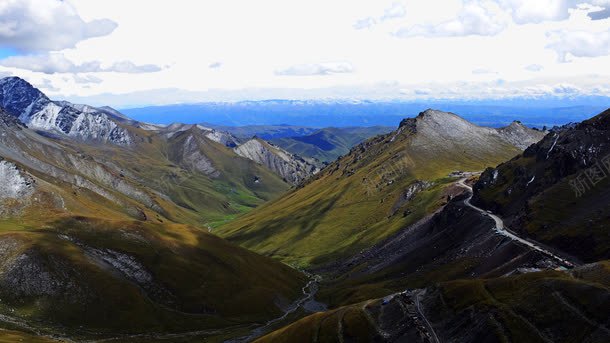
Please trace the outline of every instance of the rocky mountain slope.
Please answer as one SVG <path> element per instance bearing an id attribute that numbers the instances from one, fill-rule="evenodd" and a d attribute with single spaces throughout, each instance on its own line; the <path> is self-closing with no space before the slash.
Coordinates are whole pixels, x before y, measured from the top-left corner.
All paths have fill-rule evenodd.
<path id="1" fill-rule="evenodd" d="M 312 175 L 316 174 L 320 170 L 313 163 L 301 158 L 267 142 L 257 138 L 253 138 L 233 149 L 238 155 L 247 158 L 267 167 L 269 169 L 282 177 L 285 181 L 294 185 L 298 185 Z"/>
<path id="2" fill-rule="evenodd" d="M 477 171 L 511 158 L 521 152 L 509 136 L 520 135 L 519 130 L 508 130 L 512 135 L 493 129 L 476 126 L 453 114 L 429 110 L 414 118 L 404 120 L 397 130 L 389 134 L 373 138 L 353 148 L 349 154 L 330 165 L 303 186 L 272 202 L 220 228 L 217 232 L 230 240 L 261 253 L 303 266 L 319 266 L 338 258 L 345 258 L 384 240 L 402 228 L 415 223 L 435 211 L 446 202 L 446 188 L 455 182 L 446 176 L 456 170 Z M 527 129 L 520 142 L 539 136 L 539 132 Z"/>
<path id="3" fill-rule="evenodd" d="M 397 342 L 407 341 L 424 342 L 500 342 L 504 341 L 561 342 L 603 342 L 610 339 L 609 321 L 610 293 L 607 235 L 603 229 L 607 215 L 604 179 L 594 185 L 602 188 L 597 192 L 591 186 L 567 197 L 565 184 L 577 177 L 593 166 L 602 166 L 591 161 L 602 161 L 609 136 L 608 111 L 590 120 L 549 133 L 543 140 L 527 148 L 525 152 L 493 169 L 489 168 L 478 180 L 473 174 L 451 173 L 456 181 L 444 190 L 443 196 L 449 200 L 432 214 L 402 229 L 380 242 L 342 259 L 314 268 L 324 279 L 318 299 L 326 303 L 332 310 L 311 315 L 261 338 L 259 342 L 362 341 Z M 546 220 L 556 220 L 554 224 L 532 231 L 526 229 Z M 408 187 L 405 198 L 426 184 Z M 474 194 L 468 184 L 475 181 Z"/>
<path id="4" fill-rule="evenodd" d="M 0 327 L 46 336 L 63 337 L 78 341 L 107 338 L 126 340 L 132 335 L 144 335 L 146 341 L 183 337 L 198 339 L 213 336 L 230 337 L 246 333 L 260 324 L 282 315 L 294 302 L 302 298 L 307 277 L 285 265 L 231 244 L 208 233 L 217 221 L 223 221 L 287 190 L 290 186 L 263 166 L 235 154 L 232 149 L 207 137 L 207 132 L 197 129 L 183 130 L 168 138 L 156 132 L 140 129 L 125 118 L 122 123 L 132 139 L 127 145 L 119 142 L 58 132 L 53 128 L 33 129 L 25 126 L 15 115 L 0 109 L 0 181 L 4 185 L 0 193 Z M 77 106 L 78 116 L 108 117 L 85 107 Z M 17 106 L 19 96 L 4 97 Z M 47 106 L 68 106 L 48 102 Z"/>
<path id="5" fill-rule="evenodd" d="M 436 342 L 604 342 L 610 338 L 610 322 L 606 312 L 610 304 L 610 284 L 607 276 L 610 272 L 610 265 L 606 262 L 584 266 L 569 272 L 547 271 L 509 277 L 485 279 L 451 281 L 419 289 L 409 289 L 378 299 L 369 300 L 327 312 L 316 313 L 258 339 L 258 343 L 303 342 Z"/>
<path id="6" fill-rule="evenodd" d="M 42 130 L 85 140 L 100 142 L 109 142 L 122 145 L 130 145 L 134 139 L 126 128 L 122 127 L 110 110 L 81 105 L 76 105 L 66 102 L 58 102 L 52 101 L 41 92 L 22 79 L 15 77 L 8 77 L 0 80 L 0 107 L 5 109 L 7 113 L 18 118 L 32 129 Z"/>
<path id="7" fill-rule="evenodd" d="M 88 144 L 92 144 L 109 142 L 117 145 L 130 146 L 143 141 L 146 134 L 142 134 L 141 130 L 157 133 L 161 140 L 168 140 L 178 133 L 190 130 L 194 128 L 200 130 L 202 135 L 208 139 L 230 148 L 238 147 L 240 140 L 229 133 L 199 125 L 190 125 L 177 123 L 165 126 L 145 124 L 130 120 L 119 112 L 109 107 L 96 108 L 86 105 L 78 105 L 63 101 L 52 101 L 44 94 L 22 79 L 15 77 L 9 77 L 0 80 L 0 108 L 4 108 L 7 113 L 17 118 L 31 129 L 50 134 L 54 134 L 78 139 Z M 280 157 L 266 160 L 262 155 L 248 152 L 252 142 L 247 145 L 235 151 L 260 164 L 268 167 L 287 182 L 293 184 L 297 184 L 313 174 L 317 169 L 301 158 L 274 148 L 262 149 L 269 152 L 268 157 L 272 155 Z M 265 148 L 271 145 L 264 143 Z M 202 161 L 203 165 L 210 162 Z"/>
<path id="8" fill-rule="evenodd" d="M 176 123 L 165 126 L 145 124 L 140 125 L 143 129 L 157 133 L 170 141 L 176 141 L 175 137 L 180 136 L 186 131 L 199 137 L 203 137 L 233 149 L 236 154 L 260 164 L 276 174 L 289 184 L 296 185 L 308 178 L 319 170 L 316 166 L 320 162 L 313 160 L 309 161 L 288 152 L 261 139 L 240 139 L 230 133 L 201 125 L 194 125 Z M 210 161 L 204 156 L 196 155 L 203 150 L 193 145 L 194 141 L 190 140 L 184 143 L 191 146 L 186 148 L 186 154 L 190 149 L 193 156 L 184 158 L 191 159 L 191 164 L 198 164 L 200 168 L 207 169 L 206 173 L 212 175 L 215 171 Z"/>
<path id="9" fill-rule="evenodd" d="M 335 261 L 315 271 L 325 276 L 324 288 L 319 295 L 320 299 L 333 307 L 360 302 L 369 299 L 383 296 L 408 288 L 419 288 L 440 282 L 458 279 L 498 277 L 540 270 L 569 268 L 573 265 L 546 254 L 498 232 L 493 219 L 468 205 L 470 193 L 456 184 L 447 188 L 446 196 L 452 200 L 438 209 L 434 214 L 400 230 L 395 234 L 347 259 Z"/>
<path id="10" fill-rule="evenodd" d="M 474 201 L 484 207 L 500 214 L 506 219 L 509 227 L 520 234 L 534 239 L 587 262 L 610 258 L 610 241 L 606 233 L 610 220 L 606 212 L 610 197 L 610 162 L 610 111 L 606 111 L 591 119 L 578 124 L 561 128 L 547 135 L 544 140 L 530 147 L 521 155 L 497 167 L 486 170 L 475 187 Z"/>
<path id="11" fill-rule="evenodd" d="M 165 126 L 149 126 L 148 130 L 156 131 L 168 138 L 172 137 L 178 133 L 189 130 L 194 129 L 200 130 L 204 136 L 213 141 L 219 143 L 228 147 L 235 147 L 240 144 L 240 140 L 231 134 L 227 132 L 218 130 L 201 125 L 195 125 L 187 124 L 175 123 Z"/>
<path id="12" fill-rule="evenodd" d="M 50 180 L 58 178 L 77 187 L 83 187 L 121 208 L 120 212 L 141 213 L 136 208 L 160 208 L 165 201 L 180 205 L 174 210 L 156 211 L 166 216 L 172 213 L 191 223 L 199 225 L 211 225 L 249 209 L 284 192 L 290 186 L 264 167 L 237 155 L 230 148 L 237 144 L 236 139 L 229 134 L 202 127 L 177 124 L 170 127 L 162 127 L 140 123 L 130 120 L 111 108 L 96 109 L 85 105 L 69 105 L 65 102 L 48 102 L 46 96 L 23 80 L 16 78 L 6 78 L 2 80 L 5 92 L 2 99 L 14 112 L 3 116 L 6 133 L 1 139 L 4 145 L 0 147 L 1 156 L 12 159 L 47 176 Z M 58 132 L 53 128 L 34 128 L 22 126 L 14 113 L 27 104 L 34 106 L 45 103 L 49 106 L 60 106 L 73 108 L 84 116 L 92 116 L 98 119 L 108 119 L 126 132 L 129 137 L 129 144 L 107 144 L 87 134 L 76 137 Z M 184 136 L 184 132 L 195 133 L 197 143 L 175 138 Z M 141 204 L 133 205 L 121 200 L 124 195 Z M 204 164 L 209 165 L 209 172 L 203 169 Z M 175 155 L 182 150 L 183 156 Z"/>

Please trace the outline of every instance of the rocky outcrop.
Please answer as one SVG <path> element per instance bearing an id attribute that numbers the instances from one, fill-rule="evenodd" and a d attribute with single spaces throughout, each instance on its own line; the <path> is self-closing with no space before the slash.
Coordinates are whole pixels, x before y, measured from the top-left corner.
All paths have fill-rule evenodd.
<path id="1" fill-rule="evenodd" d="M 263 165 L 293 185 L 297 185 L 312 175 L 316 174 L 320 170 L 316 167 L 303 159 L 267 142 L 261 140 L 256 137 L 233 149 L 237 154 Z"/>
<path id="2" fill-rule="evenodd" d="M 197 138 L 193 135 L 189 135 L 185 140 L 181 150 L 182 154 L 181 159 L 182 163 L 191 169 L 198 171 L 204 174 L 214 178 L 220 176 L 220 171 L 216 169 L 213 163 L 204 153 L 197 142 Z"/>
<path id="3" fill-rule="evenodd" d="M 546 132 L 533 129 L 527 127 L 517 121 L 515 121 L 508 126 L 502 128 L 496 129 L 500 136 L 513 145 L 523 150 L 527 148 L 531 145 L 536 143 L 543 139 L 546 134 Z"/>
<path id="4" fill-rule="evenodd" d="M 222 131 L 196 124 L 190 124 L 174 123 L 163 127 L 159 126 L 147 125 L 145 129 L 153 131 L 158 131 L 168 139 L 173 137 L 178 133 L 190 130 L 199 130 L 204 137 L 230 148 L 236 147 L 239 143 L 238 139 L 230 133 Z"/>
<path id="5" fill-rule="evenodd" d="M 0 156 L 0 183 L 2 186 L 0 189 L 0 201 L 7 199 L 19 199 L 31 195 L 34 190 L 33 179 L 24 173 L 14 164 L 4 160 Z"/>

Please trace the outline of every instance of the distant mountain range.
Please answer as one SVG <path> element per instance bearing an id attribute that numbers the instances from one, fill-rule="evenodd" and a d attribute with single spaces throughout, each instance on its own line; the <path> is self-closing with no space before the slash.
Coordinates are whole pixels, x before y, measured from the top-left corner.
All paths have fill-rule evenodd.
<path id="1" fill-rule="evenodd" d="M 319 161 L 327 163 L 333 162 L 339 157 L 348 153 L 351 148 L 370 138 L 381 134 L 385 134 L 393 130 L 391 127 L 386 127 L 374 126 L 372 127 L 326 128 L 315 131 L 310 134 L 300 136 L 277 138 L 270 140 L 275 144 L 289 151 L 298 155 L 314 158 Z"/>
<path id="2" fill-rule="evenodd" d="M 160 106 L 126 109 L 121 111 L 139 121 L 162 124 L 168 124 L 173 122 L 194 123 L 204 123 L 226 126 L 267 125 L 289 125 L 321 128 L 328 127 L 379 126 L 396 126 L 403 118 L 415 115 L 429 107 L 461 114 L 464 118 L 478 125 L 497 127 L 506 126 L 516 119 L 531 127 L 550 127 L 584 120 L 606 109 L 610 104 L 607 98 L 586 99 L 555 101 L 532 100 L 514 101 L 441 101 L 419 102 L 388 101 L 298 100 L 277 100 L 230 102 L 217 102 Z"/>

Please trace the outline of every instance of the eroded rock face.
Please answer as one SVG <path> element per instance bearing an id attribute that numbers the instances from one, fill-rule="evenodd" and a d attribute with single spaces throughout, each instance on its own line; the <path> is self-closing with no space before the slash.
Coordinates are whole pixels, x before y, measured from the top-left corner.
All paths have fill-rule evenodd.
<path id="1" fill-rule="evenodd" d="M 267 142 L 254 138 L 239 146 L 233 149 L 237 154 L 265 166 L 272 171 L 283 178 L 288 182 L 294 185 L 299 184 L 310 176 L 315 174 L 320 170 L 316 167 L 303 159 Z"/>
<path id="2" fill-rule="evenodd" d="M 0 188 L 0 201 L 7 199 L 19 199 L 31 195 L 34 190 L 33 179 L 24 173 L 14 164 L 8 161 L 0 160 L 0 184 L 3 184 Z"/>
<path id="3" fill-rule="evenodd" d="M 219 177 L 221 173 L 215 167 L 211 160 L 206 156 L 197 143 L 195 138 L 192 134 L 186 140 L 183 147 L 182 154 L 182 159 L 189 167 L 213 178 Z"/>
<path id="4" fill-rule="evenodd" d="M 0 279 L 0 284 L 12 298 L 39 296 L 58 296 L 64 292 L 69 291 L 71 282 L 68 278 L 63 279 L 49 269 L 59 269 L 58 261 L 50 260 L 48 265 L 39 262 L 42 257 L 37 255 L 33 250 L 19 255 L 13 259 L 12 263 L 7 267 Z"/>
<path id="5" fill-rule="evenodd" d="M 215 142 L 231 148 L 236 147 L 239 143 L 238 139 L 230 133 L 222 131 L 196 124 L 187 124 L 176 123 L 165 126 L 157 126 L 144 123 L 143 128 L 147 130 L 160 132 L 167 138 L 172 138 L 181 132 L 197 130 L 205 137 Z"/>

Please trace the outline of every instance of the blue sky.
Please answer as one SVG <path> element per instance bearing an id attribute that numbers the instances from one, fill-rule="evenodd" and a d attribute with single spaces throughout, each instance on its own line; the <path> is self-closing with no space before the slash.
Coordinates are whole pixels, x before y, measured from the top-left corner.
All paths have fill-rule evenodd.
<path id="1" fill-rule="evenodd" d="M 299 99 L 313 98 L 426 100 L 431 99 L 482 99 L 610 95 L 610 0 L 337 0 L 333 1 L 237 0 L 161 0 L 144 2 L 133 0 L 7 0 L 0 10 L 0 42 L 0 75 L 18 75 L 39 86 L 52 97 L 84 100 L 94 104 L 118 96 L 118 106 L 206 101 L 282 98 Z"/>
<path id="2" fill-rule="evenodd" d="M 2 59 L 6 57 L 17 55 L 17 53 L 14 49 L 8 48 L 0 48 L 0 59 Z"/>

